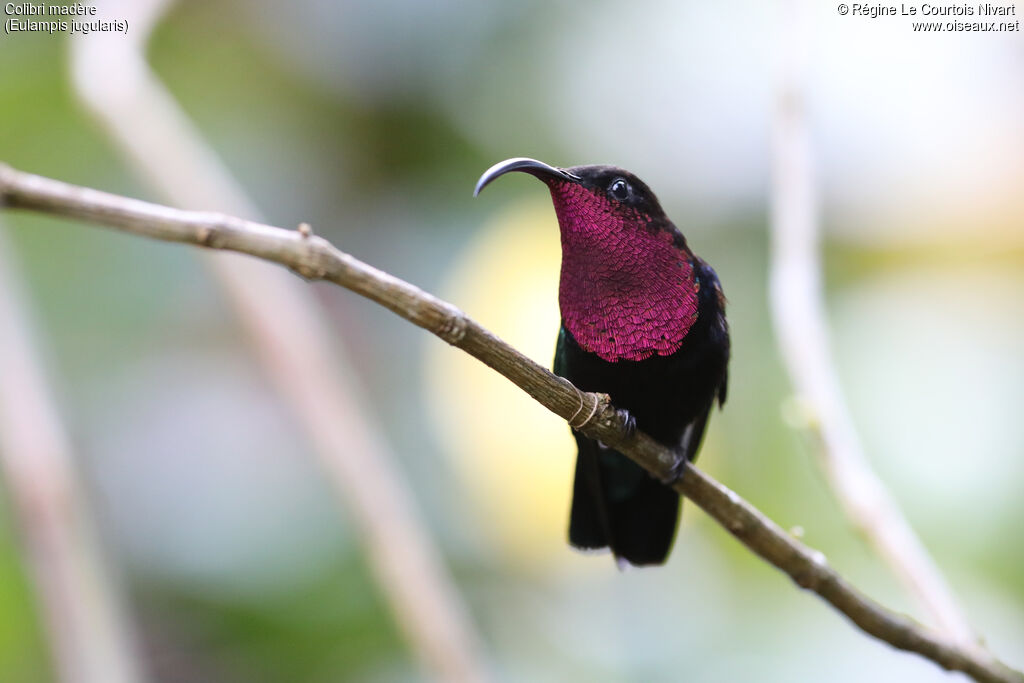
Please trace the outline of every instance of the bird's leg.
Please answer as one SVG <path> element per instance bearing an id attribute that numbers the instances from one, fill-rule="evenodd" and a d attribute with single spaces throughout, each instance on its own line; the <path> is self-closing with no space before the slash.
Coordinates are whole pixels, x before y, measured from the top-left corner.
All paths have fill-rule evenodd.
<path id="1" fill-rule="evenodd" d="M 684 475 L 688 465 L 688 461 L 684 454 L 677 450 L 673 452 L 674 462 L 669 466 L 668 474 L 664 477 L 658 477 L 659 481 L 665 485 L 671 487 L 679 481 Z"/>
<path id="2" fill-rule="evenodd" d="M 679 449 L 673 452 L 674 461 L 670 466 L 667 476 L 663 477 L 657 477 L 659 481 L 667 486 L 672 486 L 681 479 L 686 470 L 687 460 L 684 453 Z M 625 409 L 616 409 L 617 416 L 621 421 L 623 430 L 627 441 L 633 437 L 637 431 L 637 426 L 636 419 L 631 412 Z M 608 448 L 603 443 L 598 442 L 601 448 Z"/>
<path id="3" fill-rule="evenodd" d="M 663 477 L 658 477 L 659 481 L 667 486 L 672 486 L 681 479 L 686 470 L 687 460 L 685 455 L 682 450 L 674 450 L 673 455 L 674 460 L 669 468 L 667 476 Z M 625 434 L 625 440 L 631 440 L 637 431 L 637 424 L 635 416 L 629 411 L 625 409 L 616 409 L 617 416 L 621 421 L 622 427 Z M 603 448 L 608 448 L 604 444 L 599 442 L 599 445 Z"/>

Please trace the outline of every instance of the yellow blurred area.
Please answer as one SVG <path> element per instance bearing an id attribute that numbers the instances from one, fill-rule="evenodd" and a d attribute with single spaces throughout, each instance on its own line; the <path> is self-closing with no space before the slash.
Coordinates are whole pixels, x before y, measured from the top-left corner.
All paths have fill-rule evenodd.
<path id="1" fill-rule="evenodd" d="M 567 548 L 567 528 L 575 450 L 568 426 L 514 385 L 478 361 L 436 343 L 428 347 L 425 389 L 444 449 L 453 460 L 473 504 L 484 517 L 479 526 L 486 530 L 494 551 L 523 569 L 548 565 L 577 566 L 588 564 Z M 466 313 L 543 366 L 551 367 L 559 321 L 557 294 L 560 253 L 558 226 L 546 194 L 540 187 L 537 199 L 521 202 L 496 214 L 463 250 L 439 294 L 444 298 L 457 303 Z"/>

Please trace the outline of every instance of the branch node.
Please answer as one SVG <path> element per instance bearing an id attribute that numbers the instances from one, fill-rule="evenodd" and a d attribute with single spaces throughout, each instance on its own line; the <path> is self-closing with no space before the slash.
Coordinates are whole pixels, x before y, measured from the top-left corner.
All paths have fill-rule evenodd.
<path id="1" fill-rule="evenodd" d="M 301 244 L 299 255 L 294 264 L 288 266 L 290 270 L 305 279 L 310 281 L 326 279 L 329 271 L 329 258 L 325 253 L 323 246 L 326 242 L 312 234 L 311 229 L 307 232 L 303 232 L 302 226 L 310 227 L 304 222 L 299 228 Z"/>
<path id="2" fill-rule="evenodd" d="M 313 231 L 311 225 L 306 222 L 301 222 L 297 227 L 298 232 L 303 239 L 308 239 L 313 235 Z"/>
<path id="3" fill-rule="evenodd" d="M 204 224 L 197 227 L 196 234 L 198 243 L 202 246 L 209 248 L 213 233 L 213 229 L 209 226 Z"/>
<path id="4" fill-rule="evenodd" d="M 792 575 L 794 582 L 802 588 L 817 591 L 828 569 L 828 564 L 825 556 L 821 551 L 815 550 L 810 550 L 808 559 L 810 564 L 805 570 L 799 571 Z"/>
<path id="5" fill-rule="evenodd" d="M 223 247 L 226 235 L 229 231 L 243 232 L 248 229 L 247 223 L 239 218 L 220 213 L 207 213 L 200 214 L 201 217 L 196 226 L 196 234 L 197 242 L 202 246 L 214 249 L 219 249 Z"/>
<path id="6" fill-rule="evenodd" d="M 436 334 L 447 343 L 453 346 L 457 346 L 465 337 L 468 325 L 466 316 L 462 311 L 454 306 L 449 305 Z"/>

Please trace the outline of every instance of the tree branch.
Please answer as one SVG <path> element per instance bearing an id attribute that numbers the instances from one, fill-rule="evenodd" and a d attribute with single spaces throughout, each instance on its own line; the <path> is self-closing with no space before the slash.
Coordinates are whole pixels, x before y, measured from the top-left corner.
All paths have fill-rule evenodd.
<path id="1" fill-rule="evenodd" d="M 27 572 L 32 579 L 57 678 L 64 683 L 138 683 L 146 679 L 133 633 L 134 625 L 123 607 L 121 590 L 96 529 L 87 490 L 76 465 L 73 445 L 61 418 L 38 353 L 16 263 L 8 251 L 5 225 L 0 233 L 0 432 L 0 469 L 18 530 Z"/>
<path id="2" fill-rule="evenodd" d="M 621 415 L 604 395 L 582 392 L 509 346 L 450 304 L 336 249 L 328 242 L 305 231 L 291 231 L 216 213 L 184 211 L 76 186 L 0 166 L 0 206 L 25 209 L 87 221 L 152 238 L 238 252 L 281 264 L 307 279 L 330 281 L 372 300 L 486 363 L 590 438 L 597 439 L 627 455 L 658 477 L 668 476 L 674 454 L 643 433 L 628 434 Z M 946 669 L 961 671 L 982 682 L 1024 683 L 1024 675 L 999 661 L 979 646 L 962 645 L 870 599 L 847 582 L 827 562 L 823 554 L 800 543 L 738 495 L 691 465 L 674 488 L 698 505 L 752 551 L 790 576 L 798 585 L 819 595 L 865 632 L 900 649 L 918 653 Z"/>
<path id="3" fill-rule="evenodd" d="M 796 392 L 813 414 L 805 426 L 812 436 L 820 466 L 833 493 L 848 520 L 884 560 L 904 586 L 923 607 L 935 626 L 957 642 L 969 644 L 976 639 L 946 580 L 865 455 L 844 398 L 829 347 L 819 251 L 819 222 L 807 116 L 803 99 L 809 29 L 807 1 L 795 0 L 781 4 L 787 26 L 774 120 L 770 293 L 772 318 L 780 352 Z"/>
<path id="4" fill-rule="evenodd" d="M 311 453 L 340 505 L 353 523 L 367 566 L 402 636 L 426 675 L 434 679 L 485 683 L 492 679 L 477 630 L 418 508 L 412 489 L 374 418 L 368 412 L 342 340 L 332 338 L 311 289 L 267 262 L 211 251 L 202 259 L 234 313 L 265 373 L 311 446 Z M 75 92 L 129 165 L 160 195 L 173 205 L 214 207 L 230 213 L 258 219 L 260 213 L 145 59 L 150 34 L 175 0 L 105 0 L 107 12 L 125 19 L 135 28 L 129 36 L 99 34 L 77 35 L 70 40 L 69 59 Z"/>

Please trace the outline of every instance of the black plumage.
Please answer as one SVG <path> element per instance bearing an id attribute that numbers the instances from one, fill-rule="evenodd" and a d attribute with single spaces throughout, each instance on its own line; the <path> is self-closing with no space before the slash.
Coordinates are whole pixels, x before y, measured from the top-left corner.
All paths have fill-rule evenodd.
<path id="1" fill-rule="evenodd" d="M 669 356 L 654 356 L 638 361 L 606 361 L 580 347 L 563 325 L 559 332 L 553 371 L 583 390 L 607 393 L 616 407 L 627 410 L 636 419 L 636 427 L 693 462 L 702 440 L 713 403 L 725 404 L 727 384 L 727 369 L 730 347 L 721 289 L 713 269 L 695 258 L 699 283 L 697 318 L 678 351 Z M 681 502 L 675 490 L 660 482 L 627 457 L 573 431 L 578 448 L 568 539 L 575 546 L 586 549 L 609 547 L 615 555 L 634 565 L 662 564 L 667 558 L 675 535 Z"/>
<path id="2" fill-rule="evenodd" d="M 730 347 L 724 296 L 715 270 L 692 253 L 683 235 L 665 214 L 652 190 L 634 175 L 614 166 L 587 166 L 559 169 L 532 159 L 518 158 L 498 163 L 482 175 L 475 192 L 509 171 L 529 172 L 548 185 L 559 221 L 563 254 L 559 293 L 562 323 L 557 342 L 553 371 L 583 390 L 609 394 L 615 407 L 629 412 L 638 428 L 677 453 L 681 462 L 695 460 L 713 403 L 725 404 Z M 661 564 L 666 560 L 674 538 L 680 512 L 679 494 L 626 457 L 574 431 L 578 452 L 568 538 L 574 546 L 586 549 L 609 547 L 618 560 L 635 565 Z"/>

